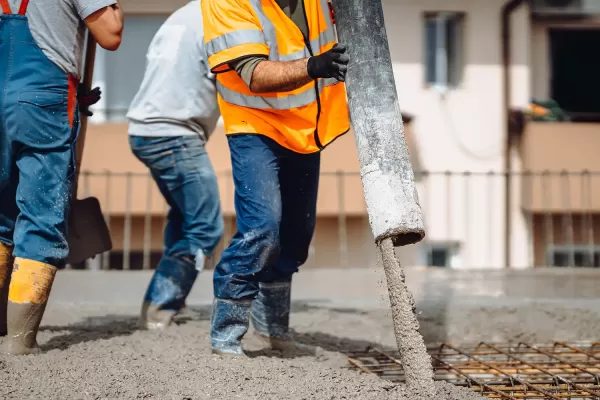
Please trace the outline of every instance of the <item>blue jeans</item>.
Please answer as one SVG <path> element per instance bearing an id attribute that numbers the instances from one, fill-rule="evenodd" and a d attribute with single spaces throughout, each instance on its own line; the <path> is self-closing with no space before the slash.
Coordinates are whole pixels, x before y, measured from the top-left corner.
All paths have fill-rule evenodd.
<path id="1" fill-rule="evenodd" d="M 223 252 L 222 257 L 214 272 L 214 293 L 217 298 L 234 300 L 253 299 L 258 295 L 258 283 L 288 280 L 306 260 L 316 221 L 316 207 L 320 166 L 320 154 L 299 154 L 284 148 L 265 136 L 236 134 L 228 136 L 235 188 L 235 206 L 237 217 L 237 231 L 227 249 Z"/>
<path id="2" fill-rule="evenodd" d="M 18 15 L 2 15 L 0 19 L 0 243 L 14 247 L 13 256 L 42 262 L 57 267 L 63 267 L 68 255 L 67 222 L 72 196 L 72 188 L 75 171 L 75 149 L 78 130 L 78 118 L 76 98 L 76 79 L 69 76 L 47 58 L 35 43 L 25 17 Z"/>
<path id="3" fill-rule="evenodd" d="M 130 136 L 130 145 L 135 156 L 148 167 L 152 176 L 170 208 L 164 235 L 164 253 L 146 293 L 145 301 L 177 312 L 183 305 L 204 262 L 204 257 L 212 254 L 223 234 L 223 220 L 216 176 L 202 140 L 196 135 L 192 136 L 152 137 Z"/>

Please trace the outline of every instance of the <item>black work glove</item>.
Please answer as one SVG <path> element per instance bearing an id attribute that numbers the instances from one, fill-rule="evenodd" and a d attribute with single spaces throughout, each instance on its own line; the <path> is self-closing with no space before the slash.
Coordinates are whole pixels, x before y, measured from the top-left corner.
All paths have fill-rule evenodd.
<path id="1" fill-rule="evenodd" d="M 101 91 L 99 87 L 97 87 L 91 90 L 86 90 L 84 86 L 80 83 L 77 90 L 77 97 L 79 105 L 79 109 L 80 113 L 89 117 L 94 114 L 88 108 L 99 101 L 101 97 Z"/>
<path id="2" fill-rule="evenodd" d="M 307 64 L 307 70 L 308 74 L 312 79 L 323 78 L 334 78 L 341 82 L 345 82 L 345 77 L 349 61 L 349 57 L 346 53 L 346 46 L 339 44 L 335 44 L 333 48 L 326 52 L 316 56 L 310 57 Z"/>

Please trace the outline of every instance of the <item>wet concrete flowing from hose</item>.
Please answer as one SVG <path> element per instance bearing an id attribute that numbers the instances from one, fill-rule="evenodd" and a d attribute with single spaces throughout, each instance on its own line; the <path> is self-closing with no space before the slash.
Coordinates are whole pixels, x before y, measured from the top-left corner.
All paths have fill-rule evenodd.
<path id="1" fill-rule="evenodd" d="M 385 272 L 390 300 L 394 329 L 398 348 L 405 371 L 407 384 L 411 391 L 421 398 L 437 398 L 436 389 L 433 383 L 433 372 L 431 359 L 427 352 L 423 337 L 419 331 L 419 324 L 415 312 L 416 305 L 413 297 L 406 285 L 405 275 L 396 255 L 394 246 L 391 239 L 387 239 L 378 244 L 379 251 L 381 255 L 380 262 Z"/>

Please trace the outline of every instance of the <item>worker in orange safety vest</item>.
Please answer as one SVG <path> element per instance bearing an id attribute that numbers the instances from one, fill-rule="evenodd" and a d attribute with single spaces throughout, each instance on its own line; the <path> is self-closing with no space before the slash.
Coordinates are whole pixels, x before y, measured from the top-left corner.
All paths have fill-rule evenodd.
<path id="1" fill-rule="evenodd" d="M 320 165 L 320 151 L 350 128 L 344 81 L 349 59 L 344 46 L 337 43 L 333 17 L 328 0 L 202 0 L 205 45 L 210 68 L 217 76 L 218 99 L 229 143 L 235 188 L 235 206 L 237 218 L 237 231 L 214 271 L 214 299 L 210 338 L 213 352 L 226 355 L 244 355 L 240 341 L 247 331 L 251 320 L 258 337 L 273 348 L 284 349 L 295 346 L 289 331 L 290 298 L 292 276 L 306 260 L 316 221 L 316 206 Z"/>

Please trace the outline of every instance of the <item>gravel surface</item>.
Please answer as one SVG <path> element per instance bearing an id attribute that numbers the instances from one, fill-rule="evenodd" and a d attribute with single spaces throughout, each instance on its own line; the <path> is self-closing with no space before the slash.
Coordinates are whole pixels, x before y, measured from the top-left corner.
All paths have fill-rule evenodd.
<path id="1" fill-rule="evenodd" d="M 44 353 L 38 356 L 12 357 L 0 356 L 0 399 L 261 399 L 277 399 L 418 400 L 418 395 L 406 393 L 406 388 L 347 368 L 348 364 L 343 352 L 375 346 L 388 350 L 395 349 L 394 331 L 384 295 L 371 293 L 371 297 L 351 298 L 310 299 L 307 288 L 297 290 L 292 315 L 292 323 L 299 341 L 320 347 L 316 351 L 303 354 L 283 354 L 263 351 L 250 333 L 244 343 L 250 358 L 223 358 L 210 354 L 208 337 L 210 310 L 208 304 L 192 303 L 188 312 L 178 318 L 177 325 L 162 333 L 136 330 L 138 305 L 113 299 L 102 305 L 93 298 L 93 291 L 85 288 L 85 282 L 77 281 L 71 292 L 87 293 L 87 297 L 75 298 L 67 302 L 58 294 L 52 298 L 38 336 Z M 471 296 L 442 290 L 450 286 L 442 280 L 439 286 L 423 286 L 416 297 L 421 330 L 428 344 L 443 341 L 464 344 L 480 341 L 513 341 L 546 342 L 556 340 L 598 340 L 600 302 L 589 293 L 579 299 L 575 294 L 562 300 L 551 295 L 532 298 L 502 295 L 483 295 Z M 478 399 L 476 395 L 449 385 L 438 384 L 438 399 Z M 70 286 L 63 276 L 59 285 L 63 291 Z M 99 274 L 87 284 L 101 284 L 102 278 Z M 107 286 L 121 290 L 115 280 L 108 280 Z M 145 276 L 138 285 L 135 290 L 141 291 L 147 281 Z"/>

